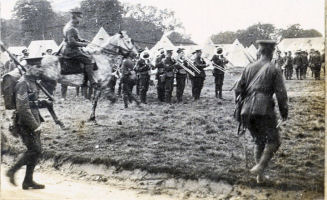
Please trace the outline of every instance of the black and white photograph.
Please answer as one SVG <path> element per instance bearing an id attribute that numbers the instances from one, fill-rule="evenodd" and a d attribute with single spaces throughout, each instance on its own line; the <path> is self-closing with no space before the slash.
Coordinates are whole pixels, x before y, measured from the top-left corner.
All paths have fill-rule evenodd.
<path id="1" fill-rule="evenodd" d="M 325 102 L 326 0 L 100 0 L 0 0 L 0 128 L 1 136 L 0 199 L 7 200 L 213 200 L 323 200 L 325 196 Z"/>

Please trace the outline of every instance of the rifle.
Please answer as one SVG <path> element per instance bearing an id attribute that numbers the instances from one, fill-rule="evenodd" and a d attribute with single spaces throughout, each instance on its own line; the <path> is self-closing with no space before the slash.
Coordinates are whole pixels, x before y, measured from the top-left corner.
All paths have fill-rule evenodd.
<path id="1" fill-rule="evenodd" d="M 35 81 L 36 85 L 47 97 L 51 102 L 52 103 L 47 102 L 43 102 L 44 107 L 46 107 L 50 113 L 55 123 L 60 126 L 61 129 L 64 129 L 65 127 L 63 123 L 59 120 L 53 108 L 53 103 L 55 99 L 54 98 L 49 92 L 41 83 L 41 81 Z M 0 46 L 3 51 L 7 52 L 9 56 L 15 63 L 20 71 L 22 71 L 26 73 L 27 71 L 23 65 L 9 52 L 2 41 L 0 39 Z"/>

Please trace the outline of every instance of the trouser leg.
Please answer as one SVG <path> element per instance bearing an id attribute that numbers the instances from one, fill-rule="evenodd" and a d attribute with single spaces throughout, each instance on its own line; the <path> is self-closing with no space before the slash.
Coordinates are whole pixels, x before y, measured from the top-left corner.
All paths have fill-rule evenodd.
<path id="1" fill-rule="evenodd" d="M 176 80 L 177 83 L 176 92 L 177 101 L 180 102 L 182 101 L 183 97 L 183 95 L 185 87 L 185 83 L 186 77 L 177 77 Z"/>
<path id="2" fill-rule="evenodd" d="M 166 103 L 171 103 L 171 100 L 173 88 L 174 78 L 172 77 L 166 77 L 165 84 L 165 97 Z"/>

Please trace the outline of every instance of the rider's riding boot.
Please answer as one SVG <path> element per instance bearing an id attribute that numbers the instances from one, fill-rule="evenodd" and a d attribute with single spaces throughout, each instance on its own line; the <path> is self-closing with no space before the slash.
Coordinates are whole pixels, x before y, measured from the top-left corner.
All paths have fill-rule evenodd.
<path id="1" fill-rule="evenodd" d="M 40 184 L 37 183 L 33 181 L 33 176 L 35 165 L 27 165 L 26 168 L 26 172 L 24 180 L 22 186 L 23 189 L 26 190 L 30 188 L 35 189 L 44 189 L 45 187 L 44 185 Z"/>
<path id="2" fill-rule="evenodd" d="M 267 143 L 265 147 L 262 155 L 259 161 L 250 171 L 252 174 L 261 175 L 262 175 L 264 171 L 268 165 L 269 162 L 272 158 L 275 152 L 278 150 L 279 146 L 278 144 L 272 143 Z"/>
<path id="3" fill-rule="evenodd" d="M 85 70 L 87 77 L 87 78 L 90 82 L 91 86 L 92 87 L 96 89 L 99 87 L 96 80 L 93 68 L 94 68 L 94 64 L 93 63 L 91 64 L 87 64 L 83 66 L 85 66 Z"/>

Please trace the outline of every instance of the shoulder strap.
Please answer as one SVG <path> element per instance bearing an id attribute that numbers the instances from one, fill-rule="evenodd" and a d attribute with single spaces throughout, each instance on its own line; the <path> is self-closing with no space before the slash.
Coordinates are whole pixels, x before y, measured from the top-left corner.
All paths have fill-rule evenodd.
<path id="1" fill-rule="evenodd" d="M 260 68 L 253 78 L 251 80 L 247 86 L 245 90 L 245 94 L 249 94 L 247 93 L 251 90 L 250 89 L 252 86 L 259 78 L 263 73 L 265 70 L 270 64 L 270 62 L 266 63 L 262 68 Z"/>

